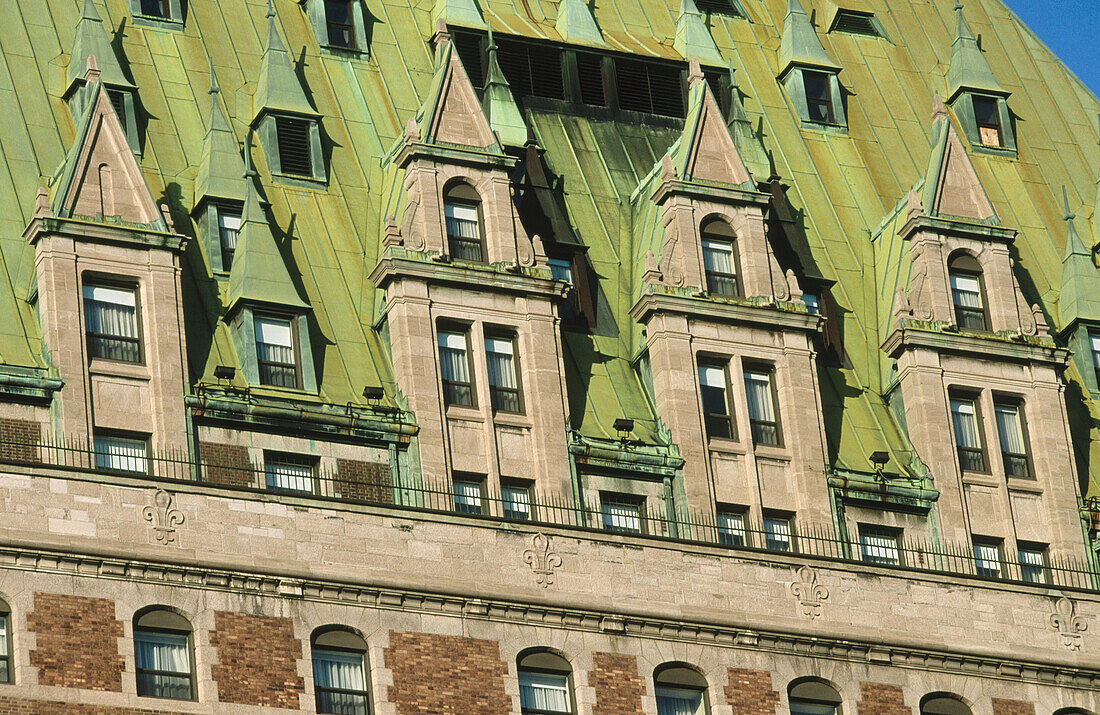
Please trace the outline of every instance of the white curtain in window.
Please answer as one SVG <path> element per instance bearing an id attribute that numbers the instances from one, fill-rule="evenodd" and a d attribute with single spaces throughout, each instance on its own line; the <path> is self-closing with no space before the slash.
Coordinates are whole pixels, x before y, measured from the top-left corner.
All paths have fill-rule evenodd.
<path id="1" fill-rule="evenodd" d="M 438 336 L 438 342 L 440 353 L 440 363 L 443 380 L 452 382 L 469 383 L 468 364 L 466 357 L 466 348 L 467 344 L 465 334 L 453 332 L 440 332 Z"/>
<path id="2" fill-rule="evenodd" d="M 294 364 L 291 320 L 256 317 L 254 322 L 260 361 L 288 364 Z"/>
<path id="3" fill-rule="evenodd" d="M 981 441 L 978 429 L 976 413 L 974 403 L 969 400 L 951 400 L 950 405 L 956 442 L 960 447 L 974 449 L 981 449 Z"/>
<path id="4" fill-rule="evenodd" d="M 1000 573 L 1000 552 L 997 546 L 988 544 L 975 544 L 974 549 L 978 568 L 984 571 Z"/>
<path id="5" fill-rule="evenodd" d="M 239 216 L 219 212 L 219 222 L 222 247 L 230 251 L 235 250 L 240 227 L 243 219 Z"/>
<path id="6" fill-rule="evenodd" d="M 1024 442 L 1019 407 L 1015 405 L 995 405 L 995 413 L 1002 452 L 1017 455 L 1027 454 Z"/>
<path id="7" fill-rule="evenodd" d="M 730 275 L 735 274 L 732 257 L 732 245 L 727 242 L 703 239 L 702 244 L 703 248 L 704 268 L 708 272 Z"/>
<path id="8" fill-rule="evenodd" d="M 476 206 L 452 203 L 445 203 L 444 208 L 448 235 L 469 240 L 480 240 L 478 228 L 478 214 Z"/>
<path id="9" fill-rule="evenodd" d="M 137 339 L 136 312 L 136 296 L 134 290 L 101 286 L 84 285 L 82 290 L 84 299 L 86 330 L 91 333 Z"/>
<path id="10" fill-rule="evenodd" d="M 696 691 L 676 688 L 656 688 L 656 694 L 658 715 L 700 715 L 702 711 L 702 694 Z"/>
<path id="11" fill-rule="evenodd" d="M 1089 339 L 1093 360 L 1094 367 L 1100 370 L 1100 335 L 1090 335 Z"/>
<path id="12" fill-rule="evenodd" d="M 769 549 L 789 550 L 791 541 L 791 529 L 789 520 L 780 518 L 769 518 L 764 520 L 765 534 Z"/>
<path id="13" fill-rule="evenodd" d="M 148 471 L 147 460 L 147 444 L 146 440 L 97 435 L 94 439 L 95 460 L 97 468 L 143 473 Z"/>
<path id="14" fill-rule="evenodd" d="M 982 305 L 980 283 L 978 278 L 974 276 L 951 273 L 950 278 L 953 298 L 956 305 L 966 308 L 982 309 Z"/>
<path id="15" fill-rule="evenodd" d="M 0 658 L 6 657 L 8 653 L 7 632 L 7 622 L 10 615 L 0 611 Z"/>
<path id="16" fill-rule="evenodd" d="M 491 338 L 485 338 L 487 361 L 490 386 L 499 387 L 513 390 L 517 389 L 517 385 L 512 341 L 507 339 Z"/>
<path id="17" fill-rule="evenodd" d="M 872 533 L 861 533 L 861 543 L 863 559 L 867 561 L 878 563 L 890 563 L 894 564 L 899 563 L 897 538 L 887 534 Z"/>
<path id="18" fill-rule="evenodd" d="M 170 634 L 141 631 L 135 631 L 135 652 L 136 668 L 143 670 L 165 671 L 178 674 L 190 674 L 190 669 L 187 636 L 180 634 Z"/>
<path id="19" fill-rule="evenodd" d="M 265 465 L 267 488 L 309 492 L 313 492 L 313 465 L 276 461 L 268 461 Z"/>
<path id="20" fill-rule="evenodd" d="M 775 417 L 771 386 L 771 375 L 766 372 L 745 372 L 745 381 L 750 419 L 755 421 L 776 422 Z"/>
<path id="21" fill-rule="evenodd" d="M 526 672 L 520 671 L 519 677 L 521 700 L 521 707 L 545 711 L 566 713 L 570 712 L 567 676 L 562 675 Z"/>
<path id="22" fill-rule="evenodd" d="M 356 653 L 313 649 L 313 669 L 316 687 L 345 690 L 362 691 L 366 689 L 362 654 Z"/>

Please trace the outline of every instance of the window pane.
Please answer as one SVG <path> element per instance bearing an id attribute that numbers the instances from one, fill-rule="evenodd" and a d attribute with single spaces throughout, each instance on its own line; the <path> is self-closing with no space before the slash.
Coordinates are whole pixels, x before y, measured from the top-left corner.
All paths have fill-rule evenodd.
<path id="1" fill-rule="evenodd" d="M 972 308 L 983 308 L 979 278 L 974 276 L 952 273 L 950 277 L 953 299 L 956 305 Z"/>
<path id="2" fill-rule="evenodd" d="M 479 482 L 462 481 L 454 481 L 453 486 L 455 505 L 455 511 L 460 513 L 475 514 L 482 514 L 483 510 L 482 506 L 481 485 Z"/>
<path id="3" fill-rule="evenodd" d="M 676 688 L 657 687 L 655 691 L 658 715 L 701 715 L 703 711 L 702 706 L 702 693 L 698 691 Z"/>
<path id="4" fill-rule="evenodd" d="M 118 471 L 141 473 L 148 473 L 147 440 L 142 439 L 97 435 L 94 438 L 95 463 L 97 468 Z"/>
<path id="5" fill-rule="evenodd" d="M 88 347 L 90 356 L 132 362 L 140 361 L 140 344 L 138 338 L 137 323 L 136 292 L 132 289 L 103 286 L 85 285 L 82 289 Z"/>
<path id="6" fill-rule="evenodd" d="M 838 708 L 834 705 L 797 700 L 791 700 L 790 705 L 790 711 L 791 715 L 836 715 Z"/>
<path id="7" fill-rule="evenodd" d="M 473 205 L 453 203 L 444 203 L 444 211 L 450 252 L 454 259 L 475 262 L 482 262 L 484 258 L 482 249 L 477 207 Z"/>
<path id="8" fill-rule="evenodd" d="M 1021 574 L 1022 580 L 1033 583 L 1047 583 L 1046 572 L 1045 554 L 1043 550 L 1032 549 L 1021 549 L 1018 552 L 1021 569 Z"/>
<path id="9" fill-rule="evenodd" d="M 955 436 L 958 446 L 974 449 L 980 449 L 982 445 L 977 423 L 975 406 L 973 401 L 952 399 L 950 403 Z"/>
<path id="10" fill-rule="evenodd" d="M 570 285 L 574 285 L 574 281 L 572 267 L 569 261 L 561 259 L 549 259 L 548 264 L 553 278 L 566 282 Z"/>
<path id="11" fill-rule="evenodd" d="M 257 354 L 261 384 L 283 387 L 294 388 L 298 387 L 298 368 L 294 350 L 293 325 L 291 320 L 256 316 L 254 322 L 257 345 Z"/>
<path id="12" fill-rule="evenodd" d="M 313 648 L 313 669 L 317 699 L 317 712 L 322 713 L 336 713 L 342 715 L 365 715 L 368 711 L 363 659 L 363 653 L 335 651 Z"/>
<path id="13" fill-rule="evenodd" d="M 134 636 L 138 694 L 146 696 L 180 699 L 191 699 L 190 659 L 187 635 L 136 630 Z"/>
<path id="14" fill-rule="evenodd" d="M 719 543 L 728 545 L 741 546 L 745 545 L 745 541 L 744 518 L 743 514 L 734 512 L 718 512 L 717 517 L 718 537 Z"/>
<path id="15" fill-rule="evenodd" d="M 515 368 L 513 343 L 510 339 L 487 338 L 485 342 L 488 373 L 492 399 L 492 408 L 496 410 L 516 413 L 520 411 L 518 386 Z"/>
<path id="16" fill-rule="evenodd" d="M 515 487 L 505 486 L 502 491 L 504 513 L 505 517 L 514 519 L 529 520 L 531 516 L 530 493 L 526 487 Z"/>
<path id="17" fill-rule="evenodd" d="M 568 689 L 568 678 L 563 675 L 525 672 L 520 670 L 519 678 L 521 705 L 525 712 L 530 709 L 541 712 L 558 713 L 570 713 L 570 701 Z"/>
<path id="18" fill-rule="evenodd" d="M 603 525 L 606 530 L 627 533 L 641 533 L 640 505 L 636 503 L 616 501 L 604 501 L 602 505 Z"/>
<path id="19" fill-rule="evenodd" d="M 473 406 L 472 386 L 469 376 L 469 365 L 467 353 L 467 338 L 465 333 L 452 331 L 439 331 L 438 340 L 441 377 L 443 384 L 445 405 Z"/>
<path id="20" fill-rule="evenodd" d="M 242 220 L 240 215 L 224 209 L 219 208 L 218 213 L 220 244 L 222 252 L 222 269 L 226 271 L 230 270 L 232 263 L 232 258 L 235 251 L 240 228 Z"/>
<path id="21" fill-rule="evenodd" d="M 270 459 L 265 461 L 266 487 L 272 489 L 310 493 L 314 492 L 314 465 L 310 463 L 276 459 Z"/>
<path id="22" fill-rule="evenodd" d="M 751 371 L 745 373 L 746 393 L 754 443 L 758 444 L 779 445 L 778 423 L 775 412 L 774 400 L 770 372 Z"/>
<path id="23" fill-rule="evenodd" d="M 777 551 L 792 551 L 791 536 L 791 527 L 790 520 L 785 518 L 765 518 L 764 522 L 765 538 L 765 545 L 767 549 Z"/>
<path id="24" fill-rule="evenodd" d="M 862 559 L 868 563 L 894 565 L 899 564 L 899 557 L 897 537 L 891 534 L 881 533 L 870 531 L 862 531 L 860 535 Z"/>
<path id="25" fill-rule="evenodd" d="M 1000 550 L 998 545 L 974 543 L 974 550 L 976 571 L 978 575 L 988 577 L 1001 577 L 1001 567 Z"/>
<path id="26" fill-rule="evenodd" d="M 728 242 L 705 239 L 702 241 L 704 264 L 708 291 L 714 294 L 724 296 L 737 296 L 737 281 L 734 268 L 733 253 L 733 245 Z"/>

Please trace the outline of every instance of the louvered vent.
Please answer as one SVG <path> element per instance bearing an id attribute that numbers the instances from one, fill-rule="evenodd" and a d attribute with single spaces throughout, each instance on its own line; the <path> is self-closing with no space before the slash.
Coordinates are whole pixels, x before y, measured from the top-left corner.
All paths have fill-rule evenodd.
<path id="1" fill-rule="evenodd" d="M 473 86 L 479 90 L 484 88 L 484 64 L 481 46 L 481 37 L 477 34 L 461 32 L 455 32 L 452 36 L 455 48 Z"/>
<path id="2" fill-rule="evenodd" d="M 603 107 L 607 105 L 605 88 L 602 68 L 603 58 L 599 55 L 579 52 L 576 56 L 578 81 L 581 101 L 587 105 Z"/>
<path id="3" fill-rule="evenodd" d="M 626 58 L 616 58 L 616 71 L 619 105 L 621 109 L 683 118 L 684 114 L 680 69 L 675 66 L 647 62 Z"/>
<path id="4" fill-rule="evenodd" d="M 503 72 L 514 94 L 518 96 L 531 96 L 555 99 L 564 99 L 564 93 L 561 50 L 554 47 L 538 44 L 519 42 L 509 39 L 500 39 L 497 58 Z"/>
<path id="5" fill-rule="evenodd" d="M 281 171 L 284 174 L 313 177 L 311 154 L 310 127 L 307 120 L 279 117 L 276 120 L 277 138 Z"/>
<path id="6" fill-rule="evenodd" d="M 881 37 L 882 35 L 874 18 L 873 14 L 849 10 L 838 10 L 830 32 L 837 32 L 875 37 Z"/>
<path id="7" fill-rule="evenodd" d="M 127 119 L 125 97 L 122 92 L 114 90 L 108 90 L 108 96 L 124 132 L 127 131 Z"/>
<path id="8" fill-rule="evenodd" d="M 733 0 L 696 0 L 696 5 L 699 10 L 706 14 L 719 14 L 737 17 L 744 17 L 744 14 Z"/>

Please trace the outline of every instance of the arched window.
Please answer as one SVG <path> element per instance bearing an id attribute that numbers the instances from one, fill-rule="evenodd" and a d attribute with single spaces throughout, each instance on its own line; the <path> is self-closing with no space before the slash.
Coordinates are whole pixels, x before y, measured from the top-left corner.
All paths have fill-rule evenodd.
<path id="1" fill-rule="evenodd" d="M 481 223 L 481 199 L 477 192 L 468 183 L 456 182 L 445 188 L 443 199 L 449 255 L 454 259 L 469 262 L 482 263 L 486 261 L 483 233 Z"/>
<path id="2" fill-rule="evenodd" d="M 835 688 L 825 682 L 815 679 L 801 679 L 791 683 L 788 689 L 788 700 L 791 715 L 839 715 L 841 711 L 841 699 Z"/>
<path id="3" fill-rule="evenodd" d="M 958 252 L 949 259 L 948 267 L 951 295 L 957 325 L 962 329 L 982 331 L 988 330 L 988 323 L 985 298 L 982 281 L 982 272 L 980 264 L 970 253 Z"/>
<path id="4" fill-rule="evenodd" d="M 0 683 L 12 683 L 11 644 L 11 610 L 8 604 L 0 598 Z"/>
<path id="5" fill-rule="evenodd" d="M 1054 711 L 1053 715 L 1093 715 L 1092 712 L 1081 708 L 1073 707 L 1067 707 L 1069 708 L 1064 708 Z"/>
<path id="6" fill-rule="evenodd" d="M 957 696 L 945 693 L 936 693 L 925 696 L 920 702 L 920 715 L 972 715 L 970 708 Z"/>
<path id="7" fill-rule="evenodd" d="M 370 715 L 370 701 L 366 675 L 366 644 L 361 636 L 345 628 L 329 627 L 316 630 L 311 638 L 311 647 L 317 712 L 342 715 Z"/>
<path id="8" fill-rule="evenodd" d="M 574 713 L 571 683 L 571 666 L 565 659 L 554 653 L 544 650 L 539 649 L 522 652 L 517 660 L 517 669 L 520 688 L 521 712 L 525 715 L 542 715 L 564 713 Z"/>
<path id="9" fill-rule="evenodd" d="M 143 696 L 187 700 L 195 699 L 193 656 L 192 629 L 186 618 L 167 608 L 151 607 L 138 612 L 133 621 L 137 694 Z"/>
<path id="10" fill-rule="evenodd" d="M 700 232 L 707 291 L 713 295 L 734 297 L 741 295 L 740 274 L 734 233 L 729 225 L 723 220 L 715 218 L 703 223 Z"/>
<path id="11" fill-rule="evenodd" d="M 707 693 L 707 682 L 703 675 L 693 668 L 680 664 L 669 664 L 658 668 L 654 675 L 655 692 L 658 715 L 704 715 L 708 712 Z"/>

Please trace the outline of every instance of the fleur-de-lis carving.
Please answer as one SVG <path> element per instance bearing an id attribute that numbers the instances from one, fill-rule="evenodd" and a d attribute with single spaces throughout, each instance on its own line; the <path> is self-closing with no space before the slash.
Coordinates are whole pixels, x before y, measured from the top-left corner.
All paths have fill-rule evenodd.
<path id="1" fill-rule="evenodd" d="M 168 545 L 176 541 L 176 531 L 175 527 L 183 524 L 185 519 L 183 512 L 174 507 L 174 497 L 166 491 L 158 488 L 155 492 L 153 498 L 153 504 L 145 506 L 142 510 L 143 519 L 153 525 L 155 538 L 157 542 L 163 545 Z"/>
<path id="2" fill-rule="evenodd" d="M 563 565 L 563 560 L 561 556 L 552 550 L 551 538 L 541 533 L 536 533 L 531 540 L 531 547 L 523 552 L 523 561 L 530 566 L 532 571 L 535 575 L 537 584 L 545 588 L 553 583 L 555 570 Z"/>
<path id="3" fill-rule="evenodd" d="M 1076 613 L 1076 603 L 1069 598 L 1061 597 L 1055 602 L 1054 611 L 1049 617 L 1051 626 L 1059 632 L 1062 641 L 1062 645 L 1072 650 L 1080 650 L 1082 642 L 1081 632 L 1087 631 L 1087 622 Z"/>
<path id="4" fill-rule="evenodd" d="M 796 574 L 799 580 L 793 581 L 788 587 L 790 591 L 799 601 L 803 615 L 808 617 L 812 620 L 821 615 L 823 606 L 822 602 L 828 598 L 829 592 L 825 586 L 817 583 L 817 574 L 813 569 L 807 566 L 803 566 L 797 570 Z"/>

